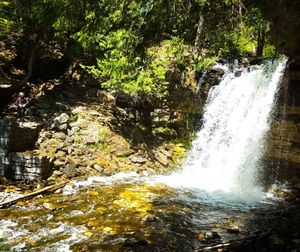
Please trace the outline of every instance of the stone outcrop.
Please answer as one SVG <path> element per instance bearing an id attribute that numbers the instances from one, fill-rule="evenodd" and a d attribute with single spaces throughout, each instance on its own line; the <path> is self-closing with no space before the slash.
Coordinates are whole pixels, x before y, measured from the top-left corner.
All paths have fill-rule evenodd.
<path id="1" fill-rule="evenodd" d="M 178 145 L 171 143 L 160 143 L 151 145 L 146 143 L 132 143 L 136 136 L 135 125 L 128 118 L 126 112 L 122 109 L 115 106 L 109 106 L 103 107 L 96 104 L 85 106 L 81 105 L 73 107 L 69 114 L 68 120 L 64 121 L 59 120 L 58 127 L 62 122 L 67 124 L 67 130 L 62 131 L 57 127 L 53 127 L 49 123 L 49 127 L 44 127 L 40 133 L 37 143 L 37 151 L 40 155 L 48 157 L 53 163 L 54 172 L 50 179 L 55 179 L 59 176 L 65 176 L 69 177 L 80 176 L 100 175 L 109 176 L 121 172 L 133 172 L 142 173 L 146 172 L 150 174 L 159 173 L 167 173 L 176 165 L 176 161 L 185 154 L 178 152 Z M 62 118 L 64 113 L 55 117 L 56 118 Z"/>
<path id="2" fill-rule="evenodd" d="M 15 180 L 22 180 L 26 179 L 30 180 L 37 179 L 43 179 L 48 178 L 51 174 L 51 164 L 47 158 L 42 156 L 37 155 L 35 152 L 24 152 L 22 153 L 11 153 L 5 157 L 7 165 L 4 174 L 5 177 Z"/>
<path id="3" fill-rule="evenodd" d="M 35 152 L 29 152 L 26 150 L 32 150 L 38 137 L 41 127 L 40 125 L 31 123 L 24 123 L 20 125 L 12 118 L 7 117 L 0 120 L 0 177 L 6 177 L 10 179 L 17 180 L 27 179 L 31 180 L 36 179 L 43 179 L 49 177 L 51 170 L 51 166 L 49 160 L 45 157 L 37 155 Z"/>
<path id="4" fill-rule="evenodd" d="M 295 61 L 290 61 L 285 74 L 277 108 L 274 114 L 274 118 L 272 122 L 271 128 L 268 134 L 267 143 L 267 147 L 264 158 L 273 164 L 277 163 L 280 168 L 278 172 L 281 179 L 295 180 L 300 174 L 300 77 L 300 64 Z"/>

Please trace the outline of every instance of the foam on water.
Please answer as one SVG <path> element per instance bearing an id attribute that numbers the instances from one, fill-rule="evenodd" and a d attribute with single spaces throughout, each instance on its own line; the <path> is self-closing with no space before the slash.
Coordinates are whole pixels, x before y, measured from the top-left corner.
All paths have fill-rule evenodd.
<path id="1" fill-rule="evenodd" d="M 270 119 L 282 78 L 286 63 L 286 58 L 274 64 L 270 63 L 258 67 L 251 70 L 247 69 L 243 71 L 240 77 L 235 77 L 232 72 L 227 71 L 223 80 L 219 85 L 212 88 L 209 94 L 205 109 L 202 129 L 198 132 L 192 148 L 188 155 L 187 162 L 181 170 L 169 176 L 163 176 L 159 177 L 158 181 L 177 187 L 185 187 L 201 189 L 210 192 L 216 192 L 229 193 L 231 198 L 238 201 L 251 201 L 259 199 L 262 195 L 262 188 L 259 183 L 258 174 L 259 166 L 259 162 L 263 154 L 265 143 L 265 135 L 270 126 Z"/>

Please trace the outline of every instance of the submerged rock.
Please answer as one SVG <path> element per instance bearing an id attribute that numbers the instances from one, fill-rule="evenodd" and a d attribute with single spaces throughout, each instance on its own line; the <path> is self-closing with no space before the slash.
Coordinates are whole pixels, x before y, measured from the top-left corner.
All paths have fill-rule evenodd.
<path id="1" fill-rule="evenodd" d="M 131 247 L 146 246 L 148 245 L 148 242 L 144 239 L 140 238 L 140 239 L 133 237 L 129 238 L 126 238 L 124 242 L 124 245 L 127 247 Z"/>
<path id="2" fill-rule="evenodd" d="M 152 215 L 148 216 L 147 216 L 142 219 L 142 221 L 148 223 L 157 221 L 159 219 L 155 216 Z"/>
<path id="3" fill-rule="evenodd" d="M 232 226 L 234 227 L 227 228 L 227 232 L 233 234 L 238 234 L 240 231 L 238 226 Z"/>

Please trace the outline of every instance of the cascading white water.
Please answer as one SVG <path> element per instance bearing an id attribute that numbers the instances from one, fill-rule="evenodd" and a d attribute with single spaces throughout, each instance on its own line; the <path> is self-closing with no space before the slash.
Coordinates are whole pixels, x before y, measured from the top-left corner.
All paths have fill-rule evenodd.
<path id="1" fill-rule="evenodd" d="M 239 199 L 250 200 L 256 199 L 262 192 L 257 176 L 259 161 L 263 153 L 264 147 L 264 137 L 270 125 L 270 116 L 273 109 L 285 66 L 286 64 L 286 58 L 274 64 L 270 63 L 255 68 L 251 70 L 247 69 L 242 73 L 240 77 L 234 77 L 233 73 L 227 70 L 224 78 L 219 85 L 212 88 L 209 94 L 205 109 L 202 128 L 198 133 L 191 150 L 189 153 L 186 164 L 182 170 L 169 176 L 161 177 L 159 180 L 172 186 L 179 186 L 196 188 L 211 191 L 222 191 L 230 193 Z"/>

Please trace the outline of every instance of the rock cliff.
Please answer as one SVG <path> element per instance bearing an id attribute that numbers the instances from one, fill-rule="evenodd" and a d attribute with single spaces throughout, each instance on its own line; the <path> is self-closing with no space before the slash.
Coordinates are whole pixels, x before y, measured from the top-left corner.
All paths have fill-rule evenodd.
<path id="1" fill-rule="evenodd" d="M 277 108 L 275 112 L 270 131 L 269 130 L 267 141 L 267 147 L 265 155 L 265 159 L 272 163 L 273 167 L 278 167 L 277 173 L 278 179 L 298 182 L 300 177 L 300 61 L 294 59 L 289 61 L 284 77 Z"/>

